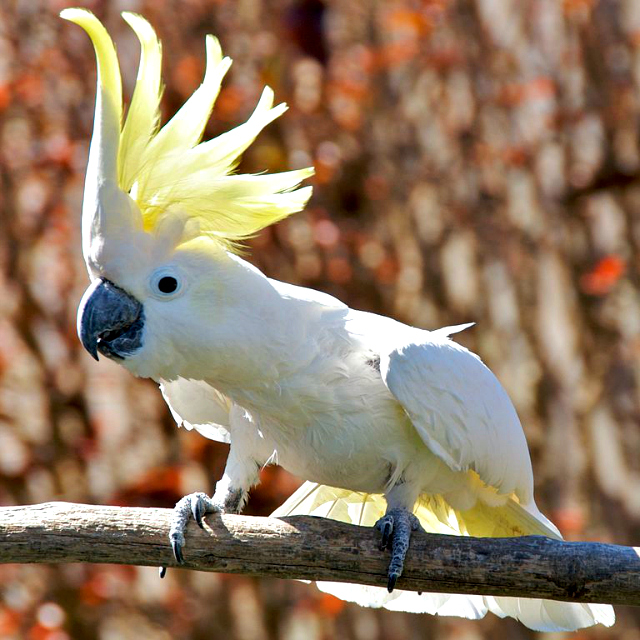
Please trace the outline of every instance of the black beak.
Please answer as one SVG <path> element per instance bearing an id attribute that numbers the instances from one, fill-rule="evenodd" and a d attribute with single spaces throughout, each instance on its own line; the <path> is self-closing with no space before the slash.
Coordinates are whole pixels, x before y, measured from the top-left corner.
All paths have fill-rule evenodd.
<path id="1" fill-rule="evenodd" d="M 77 326 L 78 334 L 85 349 L 98 361 L 98 351 L 109 358 L 121 360 L 138 350 L 142 345 L 142 333 L 144 326 L 144 316 L 142 304 L 125 291 L 106 279 L 96 279 L 84 294 L 79 306 Z"/>

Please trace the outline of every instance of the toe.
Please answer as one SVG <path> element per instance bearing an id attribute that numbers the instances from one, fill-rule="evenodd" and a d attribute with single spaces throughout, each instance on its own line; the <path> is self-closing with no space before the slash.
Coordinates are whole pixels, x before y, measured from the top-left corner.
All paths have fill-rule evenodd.
<path id="1" fill-rule="evenodd" d="M 204 498 L 208 497 L 203 494 L 198 493 L 192 495 L 190 501 L 191 511 L 194 519 L 200 528 L 204 530 L 203 517 L 207 511 L 207 507 Z"/>
<path id="2" fill-rule="evenodd" d="M 418 531 L 418 530 L 423 532 L 426 533 L 426 532 L 417 516 L 414 515 L 416 514 L 410 513 L 409 515 L 409 519 L 412 532 L 413 531 Z"/>
<path id="3" fill-rule="evenodd" d="M 397 581 L 400 575 L 396 572 L 394 572 L 389 574 L 388 579 L 388 583 L 387 588 L 389 593 L 392 593 L 395 587 Z"/>
<path id="4" fill-rule="evenodd" d="M 387 549 L 391 545 L 393 530 L 393 519 L 389 519 L 383 524 L 382 529 L 381 546 L 381 550 Z"/>
<path id="5" fill-rule="evenodd" d="M 184 537 L 177 533 L 172 533 L 170 536 L 170 540 L 173 553 L 175 559 L 178 564 L 184 564 L 184 556 L 182 551 L 184 544 Z"/>
<path id="6" fill-rule="evenodd" d="M 383 550 L 389 548 L 393 537 L 393 532 L 394 522 L 393 517 L 389 515 L 385 515 L 376 522 L 375 526 L 381 533 L 380 549 Z"/>

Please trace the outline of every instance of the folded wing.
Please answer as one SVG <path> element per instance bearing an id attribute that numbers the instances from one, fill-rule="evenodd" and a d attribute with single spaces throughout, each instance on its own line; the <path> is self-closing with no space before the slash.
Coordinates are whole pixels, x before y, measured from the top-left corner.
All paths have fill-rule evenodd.
<path id="1" fill-rule="evenodd" d="M 461 325 L 432 332 L 417 330 L 409 331 L 404 342 L 381 355 L 381 372 L 384 382 L 403 407 L 424 443 L 454 471 L 474 470 L 485 484 L 506 495 L 515 493 L 522 504 L 529 504 L 533 499 L 533 476 L 527 444 L 518 416 L 507 394 L 494 375 L 476 355 L 449 339 L 449 335 L 470 325 Z"/>

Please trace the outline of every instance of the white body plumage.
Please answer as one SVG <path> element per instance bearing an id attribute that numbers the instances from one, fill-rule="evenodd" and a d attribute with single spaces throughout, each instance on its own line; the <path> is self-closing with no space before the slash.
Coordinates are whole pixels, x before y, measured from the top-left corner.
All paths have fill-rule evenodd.
<path id="1" fill-rule="evenodd" d="M 271 459 L 303 479 L 362 492 L 382 493 L 396 485 L 403 484 L 404 502 L 411 506 L 421 493 L 444 494 L 458 509 L 474 503 L 478 485 L 467 480 L 467 469 L 480 469 L 495 481 L 491 484 L 506 495 L 516 492 L 525 504 L 532 500 L 532 476 L 527 447 L 514 410 L 494 375 L 472 354 L 449 339 L 447 329 L 431 332 L 415 329 L 388 318 L 352 310 L 328 295 L 268 279 L 238 258 L 229 256 L 236 279 L 227 278 L 225 286 L 251 294 L 236 301 L 228 319 L 228 337 L 220 333 L 220 314 L 230 313 L 213 299 L 188 314 L 198 331 L 187 330 L 193 337 L 193 352 L 171 352 L 165 330 L 177 320 L 164 315 L 156 338 L 150 325 L 141 350 L 123 364 L 134 373 L 161 380 L 167 402 L 186 424 L 198 423 L 199 416 L 206 416 L 212 402 L 229 409 L 228 419 L 217 413 L 222 425 L 206 432 L 220 439 L 230 439 L 232 448 L 242 450 L 242 463 L 235 458 L 230 474 L 254 472 L 256 467 Z M 389 382 L 400 397 L 412 398 L 414 413 L 432 424 L 413 424 L 406 408 L 388 387 Z M 207 334 L 207 326 L 215 325 L 215 335 Z M 495 421 L 496 413 L 507 418 Z"/>

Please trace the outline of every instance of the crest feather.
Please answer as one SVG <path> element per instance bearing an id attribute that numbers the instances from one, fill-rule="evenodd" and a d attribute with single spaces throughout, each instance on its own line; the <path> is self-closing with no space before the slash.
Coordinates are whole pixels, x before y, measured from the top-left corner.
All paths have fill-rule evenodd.
<path id="1" fill-rule="evenodd" d="M 141 170 L 144 152 L 150 140 L 157 132 L 160 122 L 160 112 L 159 108 L 162 91 L 161 75 L 162 55 L 162 48 L 154 30 L 145 19 L 135 13 L 123 12 L 122 17 L 136 33 L 141 45 L 141 57 L 134 91 L 120 139 L 119 158 L 119 184 L 124 191 L 130 191 L 136 176 Z"/>
<path id="2" fill-rule="evenodd" d="M 236 250 L 241 242 L 266 227 L 304 208 L 311 194 L 311 187 L 298 188 L 301 182 L 313 174 L 312 168 L 273 174 L 251 175 L 232 175 L 241 155 L 255 139 L 262 129 L 287 110 L 285 103 L 273 107 L 274 92 L 266 86 L 253 113 L 245 123 L 211 140 L 200 142 L 231 59 L 223 57 L 219 41 L 211 35 L 206 37 L 206 70 L 202 84 L 172 118 L 159 129 L 160 112 L 162 48 L 154 30 L 142 16 L 126 12 L 122 16 L 136 33 L 141 45 L 141 56 L 135 88 L 125 123 L 114 146 L 117 151 L 118 184 L 121 190 L 131 196 L 140 210 L 145 230 L 151 232 L 159 229 L 167 218 L 177 216 L 189 229 L 182 241 L 193 239 L 193 233 L 213 238 L 227 249 Z M 120 73 L 113 43 L 101 23 L 88 10 L 66 9 L 60 15 L 79 24 L 89 33 L 96 49 L 101 74 L 108 74 L 102 80 L 111 101 L 116 101 L 119 115 L 122 109 Z"/>
<path id="3" fill-rule="evenodd" d="M 112 40 L 101 22 L 88 10 L 77 8 L 64 9 L 60 14 L 63 19 L 68 20 L 82 27 L 90 37 L 95 49 L 98 71 L 98 88 L 97 92 L 93 139 L 90 151 L 88 174 L 99 173 L 103 180 L 117 180 L 117 160 L 119 140 L 118 134 L 122 116 L 122 84 L 116 51 Z M 94 188 L 98 185 L 88 185 Z"/>
<path id="4" fill-rule="evenodd" d="M 142 178 L 153 173 L 155 163 L 169 156 L 175 157 L 197 145 L 200 141 L 221 87 L 222 80 L 233 62 L 228 58 L 223 59 L 219 41 L 209 34 L 206 38 L 206 67 L 205 76 L 201 85 L 178 111 L 150 141 L 143 156 L 143 169 Z M 138 186 L 138 196 L 144 198 L 144 193 L 148 188 L 144 181 Z"/>

